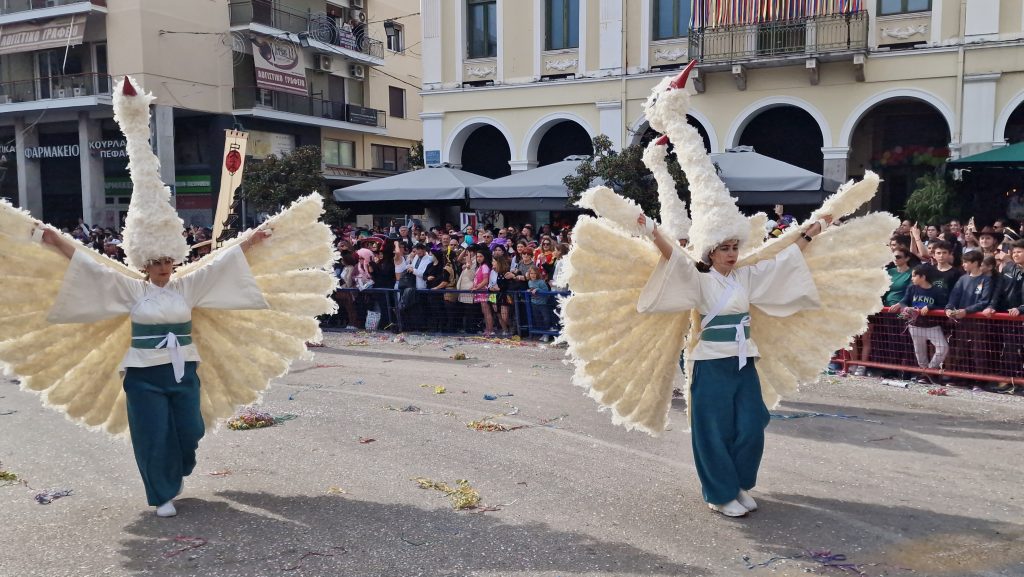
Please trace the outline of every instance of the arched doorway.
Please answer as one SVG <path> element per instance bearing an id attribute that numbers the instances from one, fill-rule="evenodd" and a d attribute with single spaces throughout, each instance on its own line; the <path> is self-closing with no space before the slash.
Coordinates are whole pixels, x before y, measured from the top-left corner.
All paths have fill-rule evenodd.
<path id="1" fill-rule="evenodd" d="M 822 151 L 823 137 L 820 126 L 813 116 L 801 108 L 791 105 L 782 105 L 762 110 L 746 123 L 738 140 L 737 144 L 753 147 L 756 152 L 819 174 L 823 173 L 824 159 Z"/>
<path id="2" fill-rule="evenodd" d="M 938 110 L 927 102 L 914 98 L 895 98 L 878 103 L 859 119 L 851 135 L 848 171 L 851 178 L 859 178 L 867 170 L 874 170 L 883 179 L 873 207 L 902 215 L 908 197 L 916 187 L 916 180 L 927 173 L 935 171 L 949 156 L 950 133 L 946 120 Z"/>
<path id="3" fill-rule="evenodd" d="M 593 155 L 593 148 L 591 136 L 581 125 L 570 120 L 563 120 L 551 126 L 540 139 L 537 148 L 537 166 L 543 166 L 559 162 L 572 155 L 582 155 L 589 156 Z"/>
<path id="4" fill-rule="evenodd" d="M 710 154 L 711 150 L 711 141 L 708 133 L 704 126 L 697 120 L 693 116 L 687 115 L 687 123 L 696 129 L 703 141 L 705 151 Z M 644 130 L 640 133 L 639 138 L 634 138 L 634 144 L 639 144 L 644 148 L 654 139 L 661 135 L 656 131 L 650 127 L 648 123 L 643 123 Z"/>
<path id="5" fill-rule="evenodd" d="M 498 178 L 509 175 L 511 171 L 510 165 L 511 153 L 509 145 L 502 132 L 494 126 L 488 125 L 482 125 L 477 128 L 466 137 L 461 153 L 461 164 L 462 170 L 490 178 Z"/>
<path id="6" fill-rule="evenodd" d="M 1011 145 L 1024 141 L 1024 103 L 1017 106 L 1011 114 L 1008 120 L 1004 131 L 1003 138 Z"/>

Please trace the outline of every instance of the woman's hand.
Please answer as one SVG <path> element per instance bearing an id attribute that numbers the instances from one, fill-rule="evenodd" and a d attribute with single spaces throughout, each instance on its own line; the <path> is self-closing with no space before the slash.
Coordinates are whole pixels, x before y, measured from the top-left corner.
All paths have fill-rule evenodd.
<path id="1" fill-rule="evenodd" d="M 271 237 L 273 233 L 273 229 L 269 227 L 265 229 L 257 229 L 244 240 L 240 245 L 244 253 L 256 245 Z"/>

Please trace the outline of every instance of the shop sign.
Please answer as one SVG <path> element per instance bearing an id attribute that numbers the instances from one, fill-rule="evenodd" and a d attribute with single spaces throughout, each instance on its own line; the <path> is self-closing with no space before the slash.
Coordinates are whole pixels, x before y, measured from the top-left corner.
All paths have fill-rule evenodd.
<path id="1" fill-rule="evenodd" d="M 250 131 L 248 134 L 248 143 L 247 154 L 254 159 L 262 160 L 272 154 L 279 158 L 285 155 L 290 154 L 294 151 L 296 140 L 295 135 L 289 134 L 265 132 L 261 131 Z"/>
<path id="2" fill-rule="evenodd" d="M 180 175 L 176 177 L 175 190 L 176 194 L 210 194 L 212 191 L 212 180 L 210 175 Z"/>
<path id="3" fill-rule="evenodd" d="M 347 104 L 347 118 L 350 123 L 377 127 L 378 123 L 378 110 L 371 108 L 367 108 L 351 104 Z"/>
<path id="4" fill-rule="evenodd" d="M 72 158 L 80 156 L 80 145 L 75 144 L 71 145 L 54 145 L 29 147 L 24 150 L 25 158 L 30 159 L 57 158 Z M 102 140 L 89 142 L 90 153 L 101 158 L 127 158 L 126 140 Z"/>
<path id="5" fill-rule="evenodd" d="M 30 23 L 7 25 L 0 27 L 0 54 L 21 53 L 56 48 L 63 48 L 82 44 L 85 30 L 85 19 L 73 16 L 63 18 L 53 19 L 42 25 Z"/>
<path id="6" fill-rule="evenodd" d="M 176 194 L 210 194 L 212 190 L 212 180 L 210 175 L 177 175 L 174 189 Z M 121 196 L 129 196 L 134 188 L 129 176 L 117 176 L 105 178 L 104 188 L 106 196 L 116 197 Z"/>
<path id="7" fill-rule="evenodd" d="M 290 93 L 308 97 L 308 91 L 305 73 L 305 67 L 301 62 L 302 54 L 300 48 L 295 43 L 263 36 L 253 36 L 251 41 L 255 68 L 257 86 L 265 89 Z"/>

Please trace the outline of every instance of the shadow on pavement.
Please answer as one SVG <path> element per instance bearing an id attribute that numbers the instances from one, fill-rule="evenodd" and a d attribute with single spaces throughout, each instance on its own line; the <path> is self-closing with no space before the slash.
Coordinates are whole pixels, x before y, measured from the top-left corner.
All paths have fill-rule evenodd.
<path id="1" fill-rule="evenodd" d="M 995 419 L 980 419 L 973 416 L 894 410 L 784 401 L 780 408 L 771 412 L 782 414 L 817 413 L 849 415 L 880 422 L 876 423 L 858 419 L 843 419 L 823 417 L 773 420 L 767 431 L 771 434 L 784 435 L 886 450 L 908 451 L 943 456 L 957 456 L 957 454 L 928 440 L 924 436 L 976 439 L 1022 443 L 1024 439 L 1020 434 L 1021 424 Z"/>
<path id="2" fill-rule="evenodd" d="M 707 576 L 704 569 L 679 563 L 620 542 L 598 539 L 586 534 L 558 530 L 541 523 L 510 524 L 497 512 L 477 513 L 360 501 L 336 495 L 282 497 L 274 494 L 229 491 L 216 494 L 226 501 L 180 500 L 176 519 L 158 519 L 149 512 L 124 529 L 131 537 L 120 543 L 125 567 L 137 573 L 160 575 L 245 576 L 278 574 L 289 575 L 402 576 L 418 575 L 441 576 L 469 575 L 480 571 L 573 574 Z M 206 543 L 189 549 L 199 543 L 192 538 L 206 539 Z"/>
<path id="3" fill-rule="evenodd" d="M 759 497 L 760 510 L 745 518 L 741 528 L 748 537 L 761 545 L 761 550 L 748 552 L 753 563 L 762 563 L 773 557 L 792 556 L 808 550 L 830 550 L 834 554 L 845 554 L 849 563 L 861 564 L 865 575 L 910 576 L 1024 575 L 1024 525 L 1014 524 L 904 506 L 846 501 L 780 493 L 768 493 Z M 821 565 L 803 559 L 776 562 L 759 570 L 771 575 L 782 569 L 815 568 L 828 574 Z M 837 574 L 857 574 L 831 569 Z M 942 503 L 935 503 L 935 509 L 941 509 Z"/>

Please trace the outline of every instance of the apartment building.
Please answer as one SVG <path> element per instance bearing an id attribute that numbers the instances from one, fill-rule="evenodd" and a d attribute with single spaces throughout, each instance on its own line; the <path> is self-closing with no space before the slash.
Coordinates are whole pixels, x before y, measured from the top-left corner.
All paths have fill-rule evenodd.
<path id="1" fill-rule="evenodd" d="M 692 59 L 699 61 L 688 87 L 694 94 L 689 120 L 703 134 L 708 151 L 719 152 L 740 145 L 823 174 L 830 188 L 871 168 L 885 177 L 877 208 L 901 209 L 917 177 L 949 158 L 969 155 L 1024 139 L 1024 61 L 1020 58 L 1024 35 L 1024 6 L 1017 0 L 840 0 L 761 2 L 733 0 L 423 0 L 424 52 L 424 146 L 427 162 L 447 163 L 492 177 L 555 162 L 570 154 L 589 154 L 591 137 L 605 133 L 618 148 L 652 137 L 640 108 L 654 84 Z"/>
<path id="2" fill-rule="evenodd" d="M 322 146 L 324 175 L 334 187 L 400 172 L 412 145 L 420 139 L 419 56 L 406 39 L 419 37 L 418 3 L 413 0 L 228 0 L 0 0 L 0 194 L 51 223 L 75 223 L 78 217 L 103 226 L 116 226 L 127 209 L 131 193 L 123 138 L 113 120 L 110 93 L 114 80 L 124 74 L 136 76 L 158 99 L 153 111 L 154 147 L 161 160 L 163 179 L 175 189 L 175 201 L 186 222 L 211 225 L 226 129 L 235 128 L 249 132 L 248 153 L 257 160 L 305 145 Z"/>

